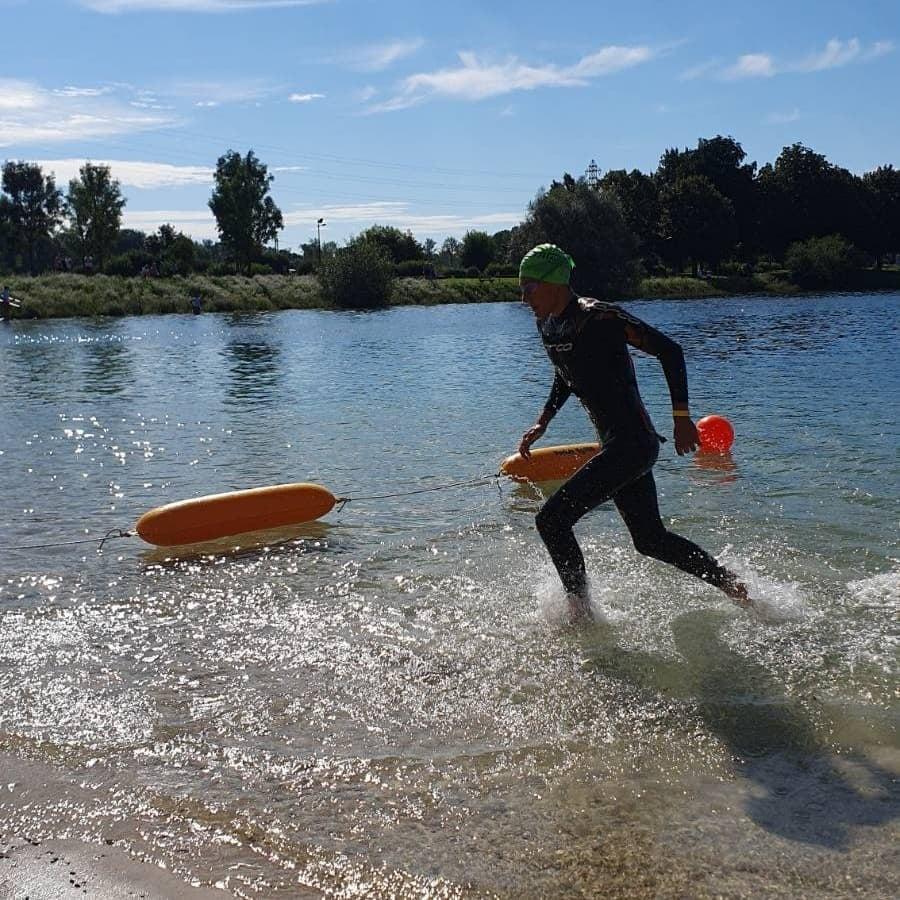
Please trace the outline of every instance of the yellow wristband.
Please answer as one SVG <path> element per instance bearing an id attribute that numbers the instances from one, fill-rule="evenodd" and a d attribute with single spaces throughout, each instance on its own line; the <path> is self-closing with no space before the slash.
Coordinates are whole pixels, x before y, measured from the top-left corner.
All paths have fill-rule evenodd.
<path id="1" fill-rule="evenodd" d="M 690 413 L 688 410 L 680 409 L 673 409 L 672 413 L 673 417 L 690 417 Z"/>

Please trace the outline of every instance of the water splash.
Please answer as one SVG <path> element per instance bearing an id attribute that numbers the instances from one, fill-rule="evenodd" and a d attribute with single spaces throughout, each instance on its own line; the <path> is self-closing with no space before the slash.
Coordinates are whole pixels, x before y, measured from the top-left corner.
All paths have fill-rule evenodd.
<path id="1" fill-rule="evenodd" d="M 801 620 L 807 617 L 810 611 L 801 586 L 796 582 L 767 575 L 754 568 L 747 558 L 736 555 L 730 546 L 725 548 L 719 559 L 720 563 L 737 573 L 746 586 L 753 603 L 750 612 L 758 621 L 768 624 L 777 624 Z"/>

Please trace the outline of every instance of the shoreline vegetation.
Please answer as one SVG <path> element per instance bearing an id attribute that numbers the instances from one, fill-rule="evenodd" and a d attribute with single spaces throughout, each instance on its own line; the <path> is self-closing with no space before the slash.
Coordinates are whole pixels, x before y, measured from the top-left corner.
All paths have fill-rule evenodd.
<path id="1" fill-rule="evenodd" d="M 341 309 L 324 297 L 315 275 L 191 276 L 147 279 L 104 275 L 87 276 L 67 273 L 36 276 L 17 276 L 7 279 L 11 295 L 23 305 L 10 311 L 13 319 L 34 319 L 191 313 L 190 296 L 200 294 L 204 312 L 254 312 L 293 309 Z M 900 267 L 860 270 L 851 282 L 809 291 L 792 282 L 786 270 L 777 270 L 746 276 L 723 275 L 698 278 L 687 276 L 648 277 L 641 280 L 638 289 L 617 300 L 720 298 L 734 296 L 797 296 L 810 293 L 900 291 Z M 518 278 L 508 277 L 451 278 L 397 278 L 394 283 L 389 306 L 518 301 Z"/>

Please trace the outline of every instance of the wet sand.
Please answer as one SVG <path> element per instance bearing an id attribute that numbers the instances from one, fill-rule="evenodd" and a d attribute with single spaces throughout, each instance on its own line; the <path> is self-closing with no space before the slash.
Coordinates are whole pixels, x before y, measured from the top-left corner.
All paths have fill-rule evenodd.
<path id="1" fill-rule="evenodd" d="M 136 860 L 123 850 L 115 846 L 90 844 L 75 840 L 54 840 L 31 842 L 17 837 L 1 836 L 0 841 L 0 896 L 6 900 L 58 900 L 63 897 L 87 896 L 95 900 L 122 900 L 127 897 L 143 900 L 221 900 L 228 895 L 225 891 L 204 887 L 193 887 L 156 865 Z"/>

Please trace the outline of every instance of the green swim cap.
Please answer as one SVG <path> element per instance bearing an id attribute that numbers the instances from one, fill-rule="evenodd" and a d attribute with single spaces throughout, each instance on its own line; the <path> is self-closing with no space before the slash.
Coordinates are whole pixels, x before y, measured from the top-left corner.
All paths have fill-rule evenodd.
<path id="1" fill-rule="evenodd" d="M 546 243 L 536 246 L 523 257 L 520 265 L 519 278 L 528 278 L 549 283 L 567 285 L 575 264 L 571 257 L 557 245 Z"/>

